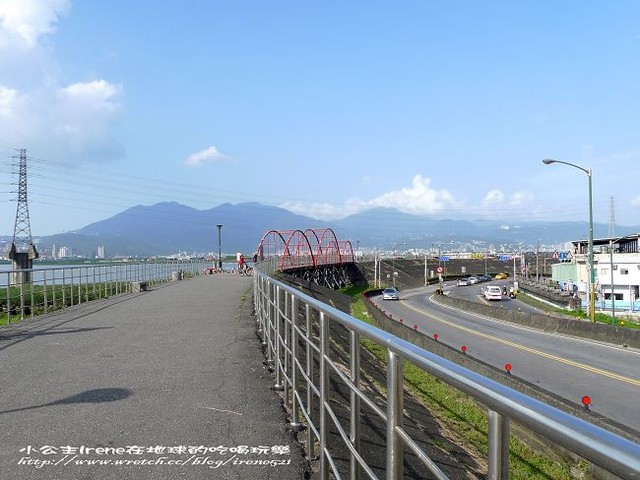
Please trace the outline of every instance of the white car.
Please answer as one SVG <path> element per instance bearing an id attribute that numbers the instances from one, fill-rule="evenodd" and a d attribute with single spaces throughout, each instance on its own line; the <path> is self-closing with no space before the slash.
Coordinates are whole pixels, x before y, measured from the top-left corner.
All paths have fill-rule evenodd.
<path id="1" fill-rule="evenodd" d="M 486 300 L 502 300 L 502 290 L 500 286 L 494 285 L 488 285 L 490 286 L 486 286 L 483 290 L 483 294 Z"/>
<path id="2" fill-rule="evenodd" d="M 399 293 L 397 289 L 393 288 L 385 288 L 382 293 L 382 299 L 385 300 L 399 300 Z"/>
<path id="3" fill-rule="evenodd" d="M 469 284 L 471 285 L 476 284 L 480 282 L 479 278 L 475 276 L 470 276 L 468 279 Z"/>
<path id="4" fill-rule="evenodd" d="M 468 286 L 469 284 L 469 282 L 467 278 L 461 278 L 457 280 L 457 285 L 458 287 L 463 286 Z"/>

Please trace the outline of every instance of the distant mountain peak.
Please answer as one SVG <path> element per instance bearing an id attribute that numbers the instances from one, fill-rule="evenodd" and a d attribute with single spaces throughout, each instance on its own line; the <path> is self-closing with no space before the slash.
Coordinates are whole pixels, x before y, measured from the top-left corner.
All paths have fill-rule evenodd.
<path id="1" fill-rule="evenodd" d="M 223 252 L 230 253 L 240 252 L 253 253 L 262 237 L 268 230 L 288 230 L 332 227 L 339 240 L 358 241 L 361 248 L 387 249 L 400 245 L 407 248 L 432 248 L 432 243 L 454 241 L 460 249 L 482 244 L 511 245 L 534 245 L 538 242 L 560 244 L 574 239 L 587 229 L 586 222 L 518 222 L 516 227 L 503 219 L 489 220 L 456 220 L 406 214 L 391 208 L 379 207 L 332 222 L 326 222 L 290 212 L 284 208 L 253 202 L 233 204 L 228 202 L 206 210 L 199 210 L 171 200 L 149 205 L 137 205 L 104 220 L 90 224 L 74 232 L 39 238 L 39 250 L 44 251 L 53 245 L 70 247 L 75 253 L 90 256 L 96 252 L 99 245 L 104 245 L 108 256 L 121 255 L 167 255 L 182 251 L 206 253 L 218 251 L 217 223 L 223 225 L 220 232 Z M 608 226 L 595 224 L 596 235 L 605 235 Z M 640 231 L 640 227 L 633 227 L 633 231 Z"/>

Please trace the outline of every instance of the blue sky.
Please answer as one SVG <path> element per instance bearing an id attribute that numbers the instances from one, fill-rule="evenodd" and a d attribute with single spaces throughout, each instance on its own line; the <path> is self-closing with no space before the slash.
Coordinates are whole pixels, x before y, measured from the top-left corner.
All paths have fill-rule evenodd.
<path id="1" fill-rule="evenodd" d="M 139 204 L 176 201 L 199 209 L 250 201 L 279 206 L 326 221 L 379 206 L 450 218 L 499 218 L 505 221 L 588 219 L 588 182 L 585 173 L 565 165 L 543 165 L 541 159 L 553 158 L 593 169 L 594 221 L 609 224 L 613 197 L 617 230 L 624 235 L 624 225 L 638 225 L 640 154 L 640 3 L 635 1 L 495 2 L 452 1 L 346 2 L 170 0 L 146 1 L 0 0 L 0 234 L 13 234 L 17 197 L 12 156 L 25 147 L 29 158 L 29 212 L 34 236 L 73 230 Z"/>

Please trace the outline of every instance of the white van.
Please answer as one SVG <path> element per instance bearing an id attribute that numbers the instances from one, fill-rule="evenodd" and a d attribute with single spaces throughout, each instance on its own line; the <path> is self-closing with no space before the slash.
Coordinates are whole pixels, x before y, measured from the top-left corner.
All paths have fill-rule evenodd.
<path id="1" fill-rule="evenodd" d="M 486 300 L 502 300 L 502 290 L 500 286 L 494 285 L 489 285 L 484 288 L 484 296 Z"/>

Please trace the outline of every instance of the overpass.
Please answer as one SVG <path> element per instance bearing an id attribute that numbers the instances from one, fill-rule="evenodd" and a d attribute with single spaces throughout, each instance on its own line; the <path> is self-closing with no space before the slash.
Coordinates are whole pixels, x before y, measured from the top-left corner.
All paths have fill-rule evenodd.
<path id="1" fill-rule="evenodd" d="M 304 230 L 269 230 L 261 239 L 254 255 L 254 261 L 261 264 L 264 271 L 285 273 L 308 281 L 334 289 L 338 289 L 351 284 L 351 276 L 355 258 L 352 243 L 348 240 L 339 240 L 332 228 L 311 228 Z"/>

